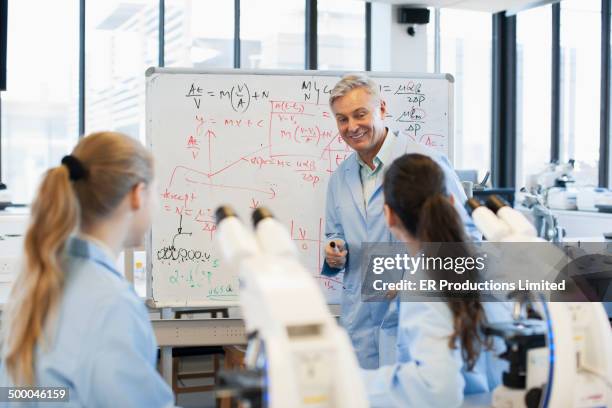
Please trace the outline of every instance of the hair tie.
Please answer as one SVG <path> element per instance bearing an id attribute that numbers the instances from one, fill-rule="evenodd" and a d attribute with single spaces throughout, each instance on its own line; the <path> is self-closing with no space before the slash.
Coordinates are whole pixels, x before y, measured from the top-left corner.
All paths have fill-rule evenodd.
<path id="1" fill-rule="evenodd" d="M 87 174 L 87 171 L 82 164 L 76 157 L 71 155 L 67 155 L 62 158 L 61 163 L 67 167 L 69 171 L 69 176 L 70 180 L 75 181 L 86 178 Z"/>

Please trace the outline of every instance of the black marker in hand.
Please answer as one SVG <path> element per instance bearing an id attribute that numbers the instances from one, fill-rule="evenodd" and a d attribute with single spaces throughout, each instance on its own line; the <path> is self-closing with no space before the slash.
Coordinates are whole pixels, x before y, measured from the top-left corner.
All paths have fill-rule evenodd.
<path id="1" fill-rule="evenodd" d="M 345 266 L 346 260 L 347 251 L 345 248 L 345 242 L 340 239 L 336 239 L 330 242 L 325 248 L 325 257 L 326 261 L 330 267 L 334 268 L 341 269 Z"/>

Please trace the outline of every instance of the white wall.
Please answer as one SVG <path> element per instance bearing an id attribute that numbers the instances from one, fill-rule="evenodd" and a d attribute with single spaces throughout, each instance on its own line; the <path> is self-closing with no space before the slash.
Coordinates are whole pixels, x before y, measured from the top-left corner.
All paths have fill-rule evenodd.
<path id="1" fill-rule="evenodd" d="M 397 12 L 398 6 L 380 3 L 372 3 L 372 71 L 417 72 L 427 72 L 427 25 L 416 26 L 415 36 L 410 36 L 406 31 L 408 25 L 397 23 Z M 434 23 L 432 14 L 429 25 Z"/>

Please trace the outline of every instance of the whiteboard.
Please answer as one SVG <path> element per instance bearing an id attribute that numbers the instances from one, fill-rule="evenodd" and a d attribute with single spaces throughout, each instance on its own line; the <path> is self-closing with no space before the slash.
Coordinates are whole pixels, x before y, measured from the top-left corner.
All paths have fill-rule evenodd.
<path id="1" fill-rule="evenodd" d="M 146 136 L 155 158 L 155 171 L 160 205 L 153 218 L 152 231 L 147 241 L 147 296 L 156 307 L 205 306 L 230 306 L 238 303 L 238 278 L 227 270 L 215 245 L 214 209 L 223 204 L 231 204 L 243 221 L 250 224 L 250 213 L 258 206 L 268 207 L 289 230 L 299 250 L 302 263 L 316 277 L 329 303 L 339 303 L 342 286 L 342 275 L 330 278 L 319 275 L 323 260 L 325 195 L 329 176 L 351 152 L 339 135 L 328 101 L 330 91 L 344 73 L 315 71 L 221 70 L 200 71 L 187 69 L 151 68 L 146 71 Z M 388 105 L 387 126 L 452 157 L 452 123 L 453 79 L 451 75 L 383 73 L 369 73 L 380 85 L 381 95 Z"/>

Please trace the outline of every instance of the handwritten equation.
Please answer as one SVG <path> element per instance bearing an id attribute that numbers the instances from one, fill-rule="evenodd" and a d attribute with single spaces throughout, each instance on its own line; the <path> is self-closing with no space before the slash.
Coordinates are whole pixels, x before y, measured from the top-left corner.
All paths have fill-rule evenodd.
<path id="1" fill-rule="evenodd" d="M 235 112 L 244 113 L 249 109 L 251 103 L 261 99 L 268 99 L 271 91 L 265 90 L 251 90 L 246 83 L 235 84 L 231 88 L 225 89 L 206 89 L 192 82 L 185 97 L 190 98 L 194 103 L 196 108 L 200 109 L 203 96 L 204 97 L 212 98 L 218 100 L 224 100 L 228 101 L 231 107 Z"/>

